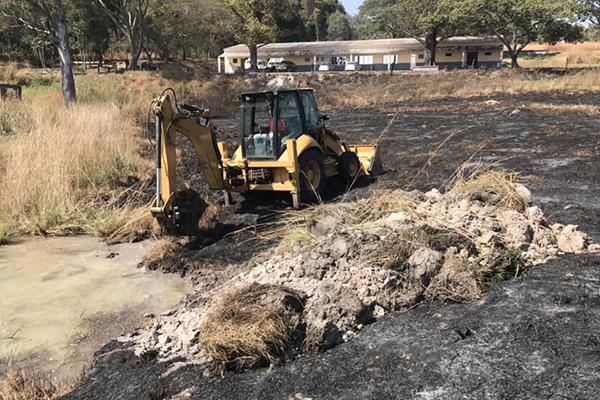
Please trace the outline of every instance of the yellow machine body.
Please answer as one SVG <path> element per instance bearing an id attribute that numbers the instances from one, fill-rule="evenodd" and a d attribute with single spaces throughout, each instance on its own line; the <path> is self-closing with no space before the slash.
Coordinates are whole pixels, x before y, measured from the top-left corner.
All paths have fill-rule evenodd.
<path id="1" fill-rule="evenodd" d="M 325 178 L 329 178 L 339 173 L 339 157 L 347 152 L 356 154 L 361 175 L 371 175 L 377 159 L 377 145 L 359 145 L 347 146 L 332 132 L 324 128 L 318 140 L 314 136 L 303 133 L 282 143 L 282 150 L 276 159 L 251 159 L 244 156 L 243 144 L 237 145 L 234 151 L 230 154 L 228 143 L 217 142 L 215 129 L 208 119 L 208 111 L 191 106 L 177 105 L 174 91 L 165 91 L 161 97 L 153 101 L 152 108 L 155 116 L 156 138 L 156 196 L 151 209 L 152 214 L 164 225 L 179 226 L 183 218 L 192 218 L 177 200 L 177 149 L 176 144 L 177 134 L 181 134 L 191 142 L 197 157 L 201 162 L 204 176 L 210 189 L 223 192 L 227 199 L 230 192 L 266 191 L 289 192 L 292 197 L 294 207 L 298 208 L 301 199 L 303 167 L 301 163 L 302 155 L 308 151 L 320 154 Z"/>

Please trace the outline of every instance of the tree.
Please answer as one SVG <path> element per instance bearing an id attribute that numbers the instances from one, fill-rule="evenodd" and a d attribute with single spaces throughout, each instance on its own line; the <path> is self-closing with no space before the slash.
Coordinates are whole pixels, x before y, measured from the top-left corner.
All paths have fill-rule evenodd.
<path id="1" fill-rule="evenodd" d="M 327 23 L 327 32 L 329 40 L 351 40 L 354 36 L 352 27 L 352 23 L 348 15 L 344 13 L 337 11 L 329 16 Z"/>
<path id="2" fill-rule="evenodd" d="M 554 44 L 559 40 L 576 41 L 582 37 L 582 28 L 570 23 L 576 19 L 578 6 L 574 0 L 496 0 L 492 2 L 485 0 L 458 0 L 460 6 L 455 9 L 460 11 L 459 18 L 463 19 L 466 14 L 470 21 L 470 25 L 473 29 L 498 37 L 508 50 L 513 68 L 518 68 L 518 58 L 523 49 L 533 41 Z"/>
<path id="3" fill-rule="evenodd" d="M 111 36 L 111 22 L 98 3 L 94 1 L 84 0 L 69 0 L 67 4 L 67 12 L 70 23 L 70 31 L 72 38 L 72 47 L 84 55 L 91 52 L 96 60 L 102 61 L 103 55 L 109 47 Z"/>
<path id="4" fill-rule="evenodd" d="M 439 41 L 457 33 L 459 25 L 450 18 L 450 14 L 458 15 L 454 9 L 456 1 L 450 0 L 366 0 L 359 11 L 362 16 L 366 17 L 370 26 L 376 31 L 387 37 L 412 37 L 421 43 L 425 50 L 425 60 L 428 65 L 436 65 L 436 53 Z"/>
<path id="5" fill-rule="evenodd" d="M 329 17 L 333 14 L 338 13 L 347 14 L 342 4 L 337 0 L 303 0 L 301 6 L 301 15 L 304 20 L 305 25 L 308 31 L 308 35 L 309 39 L 318 41 L 328 36 L 328 27 Z"/>
<path id="6" fill-rule="evenodd" d="M 257 71 L 257 61 L 258 45 L 265 42 L 270 42 L 276 39 L 278 31 L 278 27 L 276 23 L 276 19 L 277 11 L 285 1 L 271 0 L 224 0 L 227 5 L 237 19 L 240 25 L 236 28 L 235 35 L 239 41 L 246 44 L 249 50 L 250 56 L 250 70 Z"/>
<path id="7" fill-rule="evenodd" d="M 127 39 L 129 43 L 131 57 L 129 67 L 131 69 L 136 69 L 140 57 L 144 46 L 144 24 L 146 15 L 148 11 L 149 0 L 97 0 L 113 23 L 116 29 L 120 31 Z"/>
<path id="8" fill-rule="evenodd" d="M 4 16 L 17 22 L 23 26 L 39 35 L 48 39 L 54 44 L 58 52 L 60 64 L 62 92 L 65 103 L 70 104 L 76 102 L 76 93 L 75 84 L 72 66 L 72 54 L 69 41 L 69 35 L 67 27 L 66 12 L 65 5 L 63 0 L 0 0 L 0 11 Z"/>
<path id="9" fill-rule="evenodd" d="M 600 0 L 581 0 L 582 13 L 584 18 L 588 20 L 598 27 L 600 27 Z"/>

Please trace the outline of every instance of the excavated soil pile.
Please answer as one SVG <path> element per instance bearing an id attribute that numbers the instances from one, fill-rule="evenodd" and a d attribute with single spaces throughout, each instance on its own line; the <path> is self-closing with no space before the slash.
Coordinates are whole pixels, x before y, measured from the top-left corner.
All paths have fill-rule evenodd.
<path id="1" fill-rule="evenodd" d="M 150 328 L 121 339 L 132 343 L 138 355 L 153 354 L 162 360 L 180 358 L 189 362 L 205 364 L 207 371 L 214 371 L 214 366 L 237 368 L 275 362 L 300 352 L 317 352 L 351 339 L 359 333 L 362 327 L 387 313 L 408 308 L 425 301 L 467 301 L 480 298 L 495 281 L 513 279 L 531 267 L 563 253 L 577 253 L 599 250 L 577 227 L 549 223 L 540 209 L 530 205 L 529 190 L 518 184 L 505 181 L 504 189 L 491 192 L 466 190 L 464 184 L 443 194 L 436 190 L 428 192 L 380 191 L 360 200 L 322 205 L 299 212 L 284 215 L 278 225 L 271 228 L 269 235 L 281 241 L 273 256 L 249 260 L 239 267 L 240 274 L 202 295 L 203 301 L 190 301 L 187 306 L 155 320 Z M 260 325 L 278 330 L 276 339 L 261 336 Z M 252 305 L 247 302 L 249 298 L 257 299 Z"/>

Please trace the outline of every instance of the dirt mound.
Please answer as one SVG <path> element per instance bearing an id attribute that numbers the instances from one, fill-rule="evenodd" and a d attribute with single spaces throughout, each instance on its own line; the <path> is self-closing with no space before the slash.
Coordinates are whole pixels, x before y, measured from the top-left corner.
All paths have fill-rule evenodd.
<path id="1" fill-rule="evenodd" d="M 286 327 L 286 338 L 274 334 L 277 345 L 261 343 L 276 350 L 268 353 L 254 351 L 258 356 L 247 362 L 236 362 L 245 347 L 241 345 L 246 328 L 258 326 L 244 317 L 238 325 L 235 314 L 243 315 L 244 304 L 237 305 L 231 296 L 239 297 L 241 288 L 282 288 L 305 300 L 294 316 L 294 326 L 305 326 L 305 339 L 301 351 L 318 352 L 353 338 L 367 324 L 386 314 L 426 301 L 467 301 L 480 298 L 494 282 L 518 277 L 529 267 L 543 263 L 559 254 L 584 252 L 590 248 L 589 238 L 574 226 L 549 225 L 540 209 L 529 204 L 528 192 L 517 184 L 505 182 L 518 197 L 512 196 L 509 202 L 471 196 L 472 191 L 427 192 L 381 191 L 354 201 L 323 205 L 282 217 L 279 225 L 271 229 L 271 235 L 281 238 L 281 244 L 271 257 L 249 260 L 232 279 L 203 294 L 204 298 L 213 298 L 212 307 L 200 301 L 159 319 L 150 331 L 142 331 L 132 337 L 142 352 L 153 351 L 163 358 L 182 356 L 209 365 L 214 362 L 238 368 L 257 364 L 258 360 L 271 361 L 293 340 L 292 330 Z M 261 310 L 258 325 L 268 328 L 284 308 L 264 308 L 265 304 L 258 301 L 253 304 Z M 227 345 L 217 344 L 211 339 L 229 337 Z M 257 300 L 262 296 L 249 296 Z"/>

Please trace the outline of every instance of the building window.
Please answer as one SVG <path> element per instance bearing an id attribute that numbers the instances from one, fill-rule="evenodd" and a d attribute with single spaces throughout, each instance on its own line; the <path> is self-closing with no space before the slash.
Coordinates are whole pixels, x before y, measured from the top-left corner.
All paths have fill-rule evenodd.
<path id="1" fill-rule="evenodd" d="M 397 62 L 397 56 L 395 55 L 384 55 L 383 58 L 383 63 L 386 64 L 393 64 Z"/>
<path id="2" fill-rule="evenodd" d="M 486 57 L 487 56 L 491 56 L 492 54 L 492 52 L 485 52 Z"/>
<path id="3" fill-rule="evenodd" d="M 452 57 L 452 54 L 454 53 L 445 53 L 445 56 L 448 57 Z"/>
<path id="4" fill-rule="evenodd" d="M 424 54 L 419 54 L 418 57 L 420 59 L 424 59 Z"/>
<path id="5" fill-rule="evenodd" d="M 373 63 L 373 56 L 359 56 L 358 59 L 359 64 L 364 65 L 372 65 Z"/>
<path id="6" fill-rule="evenodd" d="M 236 64 L 238 63 L 238 59 L 237 58 L 233 58 L 233 63 Z"/>
<path id="7" fill-rule="evenodd" d="M 305 57 L 305 61 L 304 59 L 305 62 L 310 62 L 310 58 L 309 57 Z"/>

